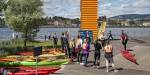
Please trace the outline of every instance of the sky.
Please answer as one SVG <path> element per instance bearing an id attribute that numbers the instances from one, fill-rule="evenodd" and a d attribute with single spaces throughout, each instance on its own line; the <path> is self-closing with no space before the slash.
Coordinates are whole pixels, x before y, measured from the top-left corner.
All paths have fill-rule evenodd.
<path id="1" fill-rule="evenodd" d="M 150 14 L 150 0 L 98 0 L 98 14 L 99 16 L 106 15 L 108 17 L 109 17 L 125 14 Z M 43 7 L 43 11 L 45 15 L 46 16 L 51 16 L 49 17 L 56 16 L 61 16 L 69 18 L 80 18 L 80 0 L 42 0 L 44 1 L 43 4 L 42 9 Z"/>

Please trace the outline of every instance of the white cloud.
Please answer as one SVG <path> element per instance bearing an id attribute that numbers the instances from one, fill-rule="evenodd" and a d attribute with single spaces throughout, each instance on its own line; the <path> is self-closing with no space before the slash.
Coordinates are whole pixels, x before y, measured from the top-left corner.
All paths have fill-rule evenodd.
<path id="1" fill-rule="evenodd" d="M 123 14 L 150 14 L 150 0 L 98 0 L 99 4 L 98 2 L 99 6 L 98 4 L 99 10 L 99 15 L 102 16 L 100 15 L 105 15 L 109 17 Z M 80 0 L 44 0 L 44 6 L 42 7 L 44 12 L 45 12 L 45 15 L 52 16 L 60 16 L 69 17 L 73 18 L 80 17 Z"/>
<path id="2" fill-rule="evenodd" d="M 149 12 L 150 8 L 150 0 L 120 0 L 120 2 L 118 2 L 116 1 L 115 3 L 111 2 L 112 4 L 109 6 L 105 6 L 105 9 L 104 7 L 103 9 L 101 5 L 99 8 L 100 9 L 102 8 L 102 10 L 100 10 L 99 11 L 99 15 L 105 15 L 109 17 L 123 14 L 150 14 L 150 10 Z"/>
<path id="3" fill-rule="evenodd" d="M 79 17 L 80 11 L 80 0 L 44 0 L 44 6 L 42 7 L 44 12 L 45 12 L 45 15 L 50 16 L 59 16 L 70 17 L 74 18 Z"/>

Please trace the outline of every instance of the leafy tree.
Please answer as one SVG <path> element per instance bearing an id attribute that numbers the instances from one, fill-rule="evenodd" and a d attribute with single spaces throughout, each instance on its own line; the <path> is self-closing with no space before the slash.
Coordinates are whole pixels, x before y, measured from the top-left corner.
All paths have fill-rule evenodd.
<path id="1" fill-rule="evenodd" d="M 42 9 L 41 11 L 42 1 L 40 0 L 9 0 L 7 3 L 7 8 L 5 12 L 6 22 L 10 28 L 11 28 L 15 31 L 17 32 L 21 32 L 22 34 L 23 39 L 24 37 L 24 46 L 26 46 L 26 42 L 29 40 L 31 40 L 31 37 L 35 36 L 38 31 L 39 31 L 39 27 L 42 23 L 41 24 L 42 14 Z"/>
<path id="2" fill-rule="evenodd" d="M 2 12 L 2 11 L 5 7 L 5 0 L 0 0 L 0 12 Z"/>

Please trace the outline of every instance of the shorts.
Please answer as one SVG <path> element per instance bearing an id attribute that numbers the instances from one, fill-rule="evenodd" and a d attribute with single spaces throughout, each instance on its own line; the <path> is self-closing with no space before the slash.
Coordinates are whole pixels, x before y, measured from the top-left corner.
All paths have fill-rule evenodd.
<path id="1" fill-rule="evenodd" d="M 114 62 L 113 59 L 113 54 L 111 53 L 105 53 L 105 58 L 110 62 L 108 63 L 113 63 Z"/>

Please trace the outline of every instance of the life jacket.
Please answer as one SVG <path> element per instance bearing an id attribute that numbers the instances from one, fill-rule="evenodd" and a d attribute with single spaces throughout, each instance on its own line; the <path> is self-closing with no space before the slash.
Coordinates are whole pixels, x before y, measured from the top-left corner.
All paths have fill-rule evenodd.
<path id="1" fill-rule="evenodd" d="M 121 35 L 121 37 L 122 40 L 127 40 L 128 38 L 129 37 L 125 34 Z"/>

